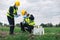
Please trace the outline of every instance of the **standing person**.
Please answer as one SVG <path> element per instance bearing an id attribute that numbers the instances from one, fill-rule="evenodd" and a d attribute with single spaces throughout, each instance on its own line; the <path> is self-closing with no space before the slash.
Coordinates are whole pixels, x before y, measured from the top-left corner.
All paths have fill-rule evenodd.
<path id="1" fill-rule="evenodd" d="M 20 23 L 21 29 L 21 31 L 25 32 L 26 29 L 29 33 L 32 33 L 32 31 L 34 27 L 35 23 L 34 21 L 34 17 L 31 13 L 31 15 L 26 12 L 28 11 L 22 10 L 22 12 L 21 12 L 24 17 L 24 18 L 23 22 Z"/>
<path id="2" fill-rule="evenodd" d="M 14 16 L 17 15 L 18 7 L 20 4 L 21 3 L 17 1 L 17 3 L 16 1 L 14 5 L 9 7 L 9 9 L 7 13 L 7 17 L 10 27 L 10 33 L 8 34 L 14 34 L 14 26 L 15 28 Z"/>

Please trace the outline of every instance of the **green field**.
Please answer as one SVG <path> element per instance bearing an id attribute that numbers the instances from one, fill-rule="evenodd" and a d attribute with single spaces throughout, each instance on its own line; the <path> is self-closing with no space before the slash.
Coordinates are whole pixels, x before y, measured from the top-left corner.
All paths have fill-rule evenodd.
<path id="1" fill-rule="evenodd" d="M 0 40 L 60 40 L 60 28 L 58 27 L 59 28 L 54 27 L 50 28 L 52 27 L 48 28 L 44 28 L 45 32 L 45 34 L 40 36 L 38 35 L 34 35 L 32 38 L 28 32 L 22 33 L 19 27 L 15 27 L 15 31 L 14 29 L 15 35 L 9 35 L 9 27 L 0 27 Z"/>

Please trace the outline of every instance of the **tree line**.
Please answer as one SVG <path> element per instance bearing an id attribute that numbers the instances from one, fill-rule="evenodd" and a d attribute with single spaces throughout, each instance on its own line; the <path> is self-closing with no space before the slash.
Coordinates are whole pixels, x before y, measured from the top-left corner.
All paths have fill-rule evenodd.
<path id="1" fill-rule="evenodd" d="M 41 23 L 40 26 L 45 27 L 60 27 L 60 23 L 58 24 L 53 25 L 52 23 L 46 23 L 48 24 Z"/>
<path id="2" fill-rule="evenodd" d="M 0 23 L 0 27 L 9 27 L 9 25 L 7 24 L 3 24 L 1 21 Z M 14 26 L 19 27 L 20 27 L 20 24 L 19 23 Z"/>
<path id="3" fill-rule="evenodd" d="M 51 23 L 46 23 L 48 24 L 41 23 L 40 26 L 45 27 L 60 27 L 60 23 L 55 25 L 54 25 Z M 0 27 L 4 26 L 3 27 L 5 26 L 8 27 L 10 26 L 6 24 L 2 25 L 4 24 L 1 22 L 0 22 Z M 20 24 L 19 23 L 14 26 L 19 27 L 20 27 Z"/>

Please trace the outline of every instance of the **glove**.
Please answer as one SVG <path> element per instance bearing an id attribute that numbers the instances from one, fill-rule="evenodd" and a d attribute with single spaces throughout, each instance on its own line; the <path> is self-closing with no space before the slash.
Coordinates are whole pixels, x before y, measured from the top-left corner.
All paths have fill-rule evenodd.
<path id="1" fill-rule="evenodd" d="M 27 18 L 26 14 L 25 16 L 24 14 L 23 18 Z"/>

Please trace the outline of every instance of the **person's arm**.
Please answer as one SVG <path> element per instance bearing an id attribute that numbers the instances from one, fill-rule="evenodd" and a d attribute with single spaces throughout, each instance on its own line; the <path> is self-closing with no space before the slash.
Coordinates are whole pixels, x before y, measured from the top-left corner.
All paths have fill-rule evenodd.
<path id="1" fill-rule="evenodd" d="M 18 7 L 14 6 L 14 15 L 18 15 L 17 14 Z"/>
<path id="2" fill-rule="evenodd" d="M 17 15 L 17 12 L 18 8 L 16 6 L 16 10 L 15 15 Z"/>

